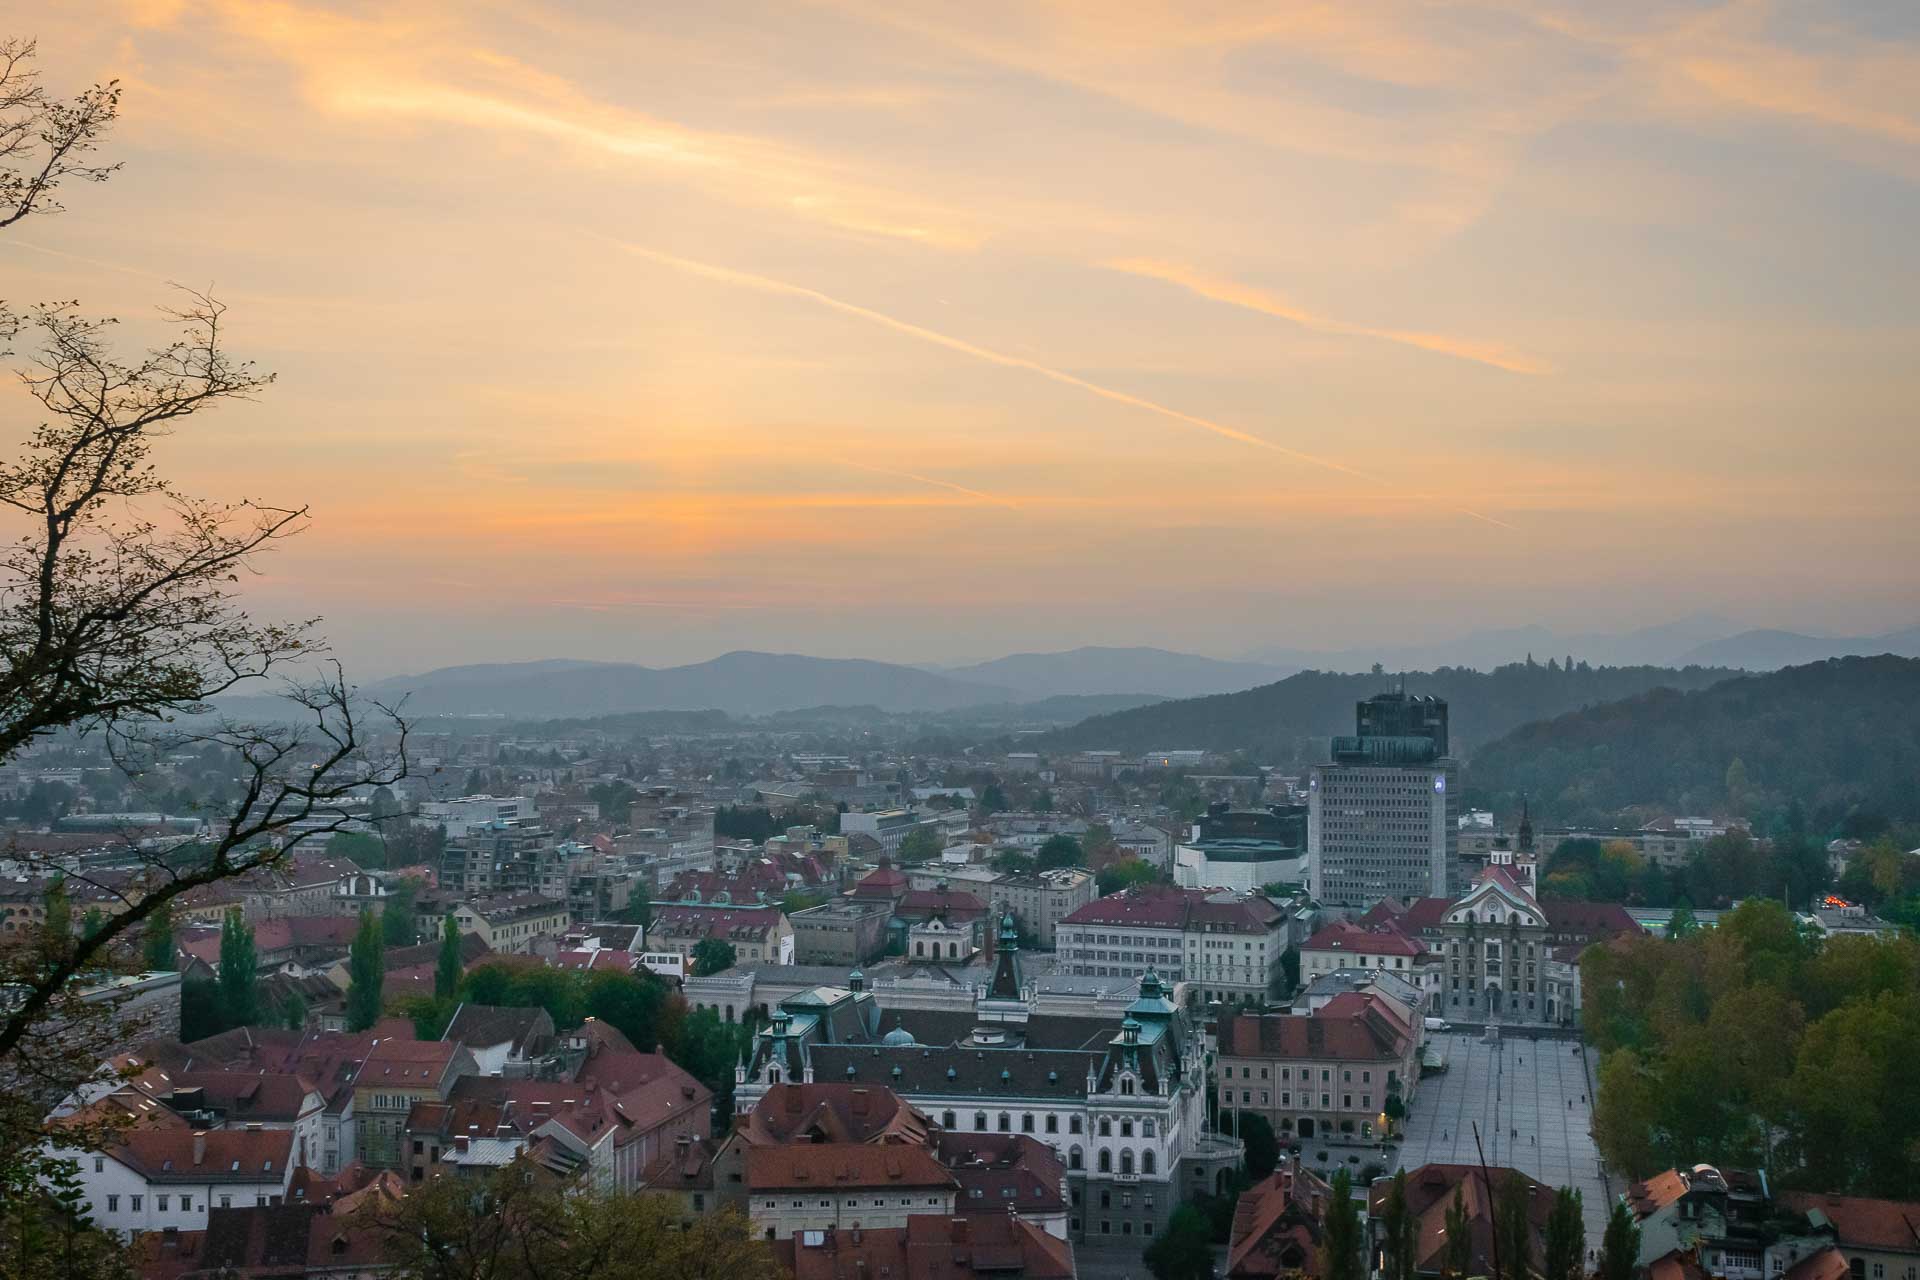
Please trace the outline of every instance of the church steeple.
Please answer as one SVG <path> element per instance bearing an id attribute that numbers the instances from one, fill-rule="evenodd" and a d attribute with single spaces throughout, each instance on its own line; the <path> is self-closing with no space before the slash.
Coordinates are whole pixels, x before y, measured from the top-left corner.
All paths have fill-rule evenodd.
<path id="1" fill-rule="evenodd" d="M 1534 850 L 1534 830 L 1531 822 L 1529 798 L 1523 794 L 1523 811 L 1517 834 L 1517 851 L 1524 854 L 1532 854 Z"/>
<path id="2" fill-rule="evenodd" d="M 1009 911 L 1002 919 L 996 949 L 994 973 L 987 994 L 990 999 L 1019 1001 L 1022 997 L 1023 985 L 1019 954 L 1018 932 L 1013 914 Z"/>

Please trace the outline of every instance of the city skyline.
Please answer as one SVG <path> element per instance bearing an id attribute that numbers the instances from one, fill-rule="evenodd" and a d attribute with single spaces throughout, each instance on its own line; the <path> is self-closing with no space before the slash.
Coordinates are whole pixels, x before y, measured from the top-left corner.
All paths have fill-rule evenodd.
<path id="1" fill-rule="evenodd" d="M 939 662 L 1105 643 L 1237 656 L 1267 645 L 1326 648 L 1536 623 L 1567 631 L 1625 630 L 1707 611 L 1807 632 L 1866 634 L 1913 625 L 1920 531 L 1901 511 L 1913 494 L 1911 244 L 1920 156 L 1920 51 L 1913 17 L 1887 5 L 1805 17 L 1766 6 L 1397 6 L 1246 13 L 1043 6 L 991 12 L 845 4 L 652 15 L 586 7 L 145 2 L 36 14 L 42 73 L 56 92 L 117 76 L 126 95 L 105 155 L 125 169 L 2 242 L 10 299 L 73 298 L 145 339 L 174 279 L 222 297 L 234 351 L 281 375 L 259 400 L 195 420 L 160 455 L 188 492 L 313 505 L 313 528 L 263 561 L 247 597 L 259 614 L 322 615 L 338 651 L 368 676 L 468 662 L 568 656 L 671 665 L 738 648 Z"/>

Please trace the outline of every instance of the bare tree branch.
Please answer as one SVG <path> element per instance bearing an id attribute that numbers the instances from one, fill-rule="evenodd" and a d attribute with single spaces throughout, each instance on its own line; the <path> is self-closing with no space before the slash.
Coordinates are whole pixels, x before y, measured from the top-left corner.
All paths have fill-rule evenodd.
<path id="1" fill-rule="evenodd" d="M 86 162 L 117 117 L 120 93 L 117 80 L 96 85 L 66 102 L 49 96 L 32 64 L 38 50 L 34 41 L 11 39 L 0 42 L 0 229 L 10 226 L 35 213 L 53 213 L 63 208 L 52 195 L 64 181 L 104 182 L 121 167 L 119 163 L 101 165 Z"/>

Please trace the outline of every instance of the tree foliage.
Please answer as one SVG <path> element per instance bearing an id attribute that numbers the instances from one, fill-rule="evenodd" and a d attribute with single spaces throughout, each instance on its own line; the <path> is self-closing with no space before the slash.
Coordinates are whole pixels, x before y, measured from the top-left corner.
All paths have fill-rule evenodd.
<path id="1" fill-rule="evenodd" d="M 378 1232 L 395 1280 L 777 1280 L 781 1273 L 770 1247 L 753 1235 L 745 1216 L 736 1209 L 717 1210 L 681 1222 L 667 1200 L 555 1184 L 541 1173 L 512 1164 L 479 1186 L 465 1179 L 440 1178 L 412 1188 L 404 1199 L 379 1204 L 358 1227 Z"/>
<path id="2" fill-rule="evenodd" d="M 1417 1259 L 1418 1229 L 1406 1198 L 1406 1171 L 1402 1169 L 1395 1172 L 1388 1194 L 1383 1215 L 1383 1274 L 1380 1280 L 1413 1280 Z"/>
<path id="3" fill-rule="evenodd" d="M 247 1026 L 258 1020 L 258 959 L 253 927 L 245 922 L 238 908 L 229 910 L 223 918 L 220 941 L 220 958 L 218 978 L 222 1019 L 227 1027 Z"/>
<path id="4" fill-rule="evenodd" d="M 418 943 L 415 904 L 420 884 L 417 880 L 403 878 L 393 881 L 389 886 L 388 896 L 382 901 L 381 920 L 383 938 L 387 947 L 408 947 Z"/>
<path id="5" fill-rule="evenodd" d="M 1086 855 L 1078 839 L 1068 834 L 1055 834 L 1047 838 L 1039 847 L 1035 855 L 1036 864 L 1039 870 L 1085 866 Z"/>
<path id="6" fill-rule="evenodd" d="M 707 937 L 695 944 L 690 956 L 693 976 L 708 976 L 722 972 L 733 967 L 737 961 L 737 952 L 733 945 L 721 939 Z"/>
<path id="7" fill-rule="evenodd" d="M 1624 1200 L 1614 1203 L 1605 1229 L 1596 1272 L 1597 1280 L 1632 1280 L 1637 1268 L 1641 1233 L 1641 1229 Z"/>
<path id="8" fill-rule="evenodd" d="M 461 951 L 461 936 L 456 918 L 450 913 L 443 918 L 439 949 L 436 960 L 435 983 L 435 997 L 441 1000 L 451 999 L 457 991 L 463 971 Z"/>
<path id="9" fill-rule="evenodd" d="M 1161 878 L 1159 872 L 1149 864 L 1137 857 L 1125 857 L 1107 864 L 1096 873 L 1096 883 L 1100 895 L 1105 896 L 1122 891 L 1127 888 L 1154 882 Z"/>
<path id="10" fill-rule="evenodd" d="M 1581 1191 L 1576 1188 L 1560 1188 L 1556 1194 L 1553 1208 L 1547 1225 L 1543 1263 L 1543 1280 L 1581 1280 L 1585 1273 L 1586 1240 Z"/>
<path id="11" fill-rule="evenodd" d="M 362 910 L 358 929 L 349 949 L 349 986 L 346 999 L 346 1021 L 349 1032 L 371 1029 L 383 1012 L 383 987 L 385 972 L 385 950 L 384 933 L 377 917 L 369 910 Z"/>
<path id="12" fill-rule="evenodd" d="M 1271 1124 L 1258 1112 L 1240 1112 L 1236 1124 L 1237 1135 L 1245 1145 L 1247 1174 L 1254 1183 L 1269 1177 L 1279 1163 L 1279 1143 Z"/>
<path id="13" fill-rule="evenodd" d="M 1450 1280 L 1464 1280 L 1473 1266 L 1471 1223 L 1465 1205 L 1461 1185 L 1456 1185 L 1454 1194 L 1444 1216 L 1445 1241 L 1442 1274 Z"/>
<path id="14" fill-rule="evenodd" d="M 1700 1162 L 1764 1168 L 1776 1183 L 1843 1193 L 1903 1197 L 1920 1194 L 1920 1152 L 1883 1117 L 1902 1113 L 1909 1083 L 1902 1065 L 1920 1054 L 1920 942 L 1908 937 L 1839 936 L 1822 941 L 1807 937 L 1779 903 L 1755 898 L 1722 917 L 1716 928 L 1591 948 L 1582 958 L 1585 1033 L 1603 1055 L 1598 1072 L 1594 1133 L 1604 1159 L 1632 1177 Z"/>
<path id="15" fill-rule="evenodd" d="M 1343 1165 L 1336 1170 L 1331 1181 L 1331 1192 L 1323 1223 L 1319 1280 L 1362 1280 L 1364 1273 L 1362 1246 L 1362 1225 L 1359 1208 L 1353 1199 L 1351 1177 Z"/>
<path id="16" fill-rule="evenodd" d="M 1192 1205 L 1182 1204 L 1174 1210 L 1164 1231 L 1144 1250 L 1143 1259 L 1152 1275 L 1159 1280 L 1208 1280 L 1213 1271 L 1210 1228 L 1205 1215 Z"/>

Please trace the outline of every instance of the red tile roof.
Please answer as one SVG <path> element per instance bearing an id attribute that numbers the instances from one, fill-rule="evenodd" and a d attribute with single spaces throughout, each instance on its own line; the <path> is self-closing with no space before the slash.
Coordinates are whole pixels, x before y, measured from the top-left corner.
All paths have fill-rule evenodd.
<path id="1" fill-rule="evenodd" d="M 173 1129 L 139 1129 L 128 1134 L 112 1156 L 151 1182 L 284 1182 L 288 1177 L 294 1138 L 293 1130 L 230 1130 L 196 1131 Z"/>
<path id="2" fill-rule="evenodd" d="M 1920 1252 L 1920 1201 L 1902 1201 L 1790 1191 L 1779 1193 L 1776 1204 L 1803 1213 L 1818 1210 L 1834 1224 L 1842 1248 Z"/>
<path id="3" fill-rule="evenodd" d="M 1372 993 L 1345 992 L 1313 1015 L 1235 1013 L 1226 1017 L 1220 1033 L 1221 1056 L 1326 1059 L 1342 1061 L 1396 1062 L 1404 1059 L 1412 1046 L 1411 1031 Z"/>
<path id="4" fill-rule="evenodd" d="M 746 1153 L 746 1185 L 750 1191 L 794 1189 L 908 1187 L 950 1190 L 958 1185 L 954 1175 L 940 1165 L 925 1148 L 903 1144 L 821 1143 L 750 1147 Z"/>
<path id="5" fill-rule="evenodd" d="M 1302 951 L 1328 951 L 1355 954 L 1397 956 L 1417 958 L 1425 954 L 1425 947 L 1418 941 L 1391 927 L 1363 928 L 1349 921 L 1338 921 L 1318 931 L 1301 946 Z"/>

